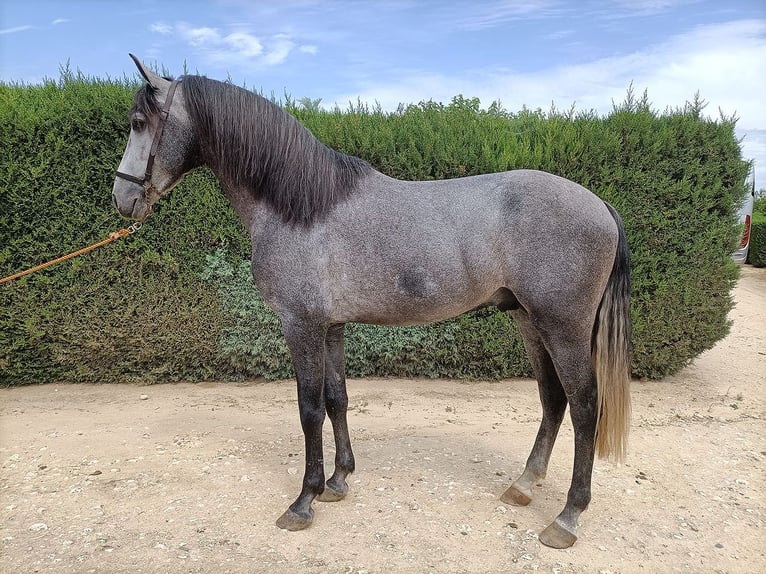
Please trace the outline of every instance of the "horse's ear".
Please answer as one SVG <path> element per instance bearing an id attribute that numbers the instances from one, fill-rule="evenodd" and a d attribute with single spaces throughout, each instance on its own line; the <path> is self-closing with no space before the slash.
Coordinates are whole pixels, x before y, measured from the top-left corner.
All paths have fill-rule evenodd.
<path id="1" fill-rule="evenodd" d="M 153 72 L 147 67 L 133 54 L 129 54 L 136 65 L 142 77 L 151 85 L 156 88 L 161 88 L 164 84 L 168 83 L 166 80 Z"/>

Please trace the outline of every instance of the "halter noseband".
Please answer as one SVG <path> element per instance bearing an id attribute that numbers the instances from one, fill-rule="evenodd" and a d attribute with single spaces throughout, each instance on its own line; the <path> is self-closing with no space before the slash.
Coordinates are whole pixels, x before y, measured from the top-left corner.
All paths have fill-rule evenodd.
<path id="1" fill-rule="evenodd" d="M 146 201 L 149 202 L 150 196 L 155 189 L 151 181 L 155 158 L 168 117 L 174 94 L 180 80 L 173 80 L 170 86 L 162 109 L 160 112 L 160 118 L 158 127 L 152 142 L 145 172 L 143 179 L 132 175 L 117 171 L 116 176 L 122 179 L 141 185 L 144 189 Z"/>

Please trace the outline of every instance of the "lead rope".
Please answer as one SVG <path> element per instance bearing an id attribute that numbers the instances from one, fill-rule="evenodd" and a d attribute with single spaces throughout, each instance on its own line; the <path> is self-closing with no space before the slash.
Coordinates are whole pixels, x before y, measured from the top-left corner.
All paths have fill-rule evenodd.
<path id="1" fill-rule="evenodd" d="M 110 233 L 107 238 L 81 249 L 18 273 L 0 279 L 0 284 L 6 283 L 73 258 L 80 255 L 87 253 L 105 245 L 133 234 L 143 226 L 139 221 L 127 227 Z"/>

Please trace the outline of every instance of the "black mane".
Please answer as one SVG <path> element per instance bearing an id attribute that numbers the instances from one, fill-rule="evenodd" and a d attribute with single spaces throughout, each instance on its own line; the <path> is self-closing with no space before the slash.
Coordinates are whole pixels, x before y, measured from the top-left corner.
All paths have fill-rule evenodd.
<path id="1" fill-rule="evenodd" d="M 199 149 L 204 164 L 214 169 L 224 186 L 250 189 L 256 198 L 266 201 L 286 222 L 309 225 L 325 216 L 333 206 L 347 198 L 360 177 L 372 169 L 365 161 L 333 150 L 321 143 L 291 115 L 259 95 L 238 87 L 199 76 L 185 76 L 181 83 L 188 113 L 197 134 Z"/>

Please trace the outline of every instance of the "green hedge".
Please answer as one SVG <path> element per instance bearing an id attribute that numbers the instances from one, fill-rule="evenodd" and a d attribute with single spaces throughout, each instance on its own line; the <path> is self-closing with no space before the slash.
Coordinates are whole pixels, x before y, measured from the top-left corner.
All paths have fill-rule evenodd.
<path id="1" fill-rule="evenodd" d="M 747 262 L 757 267 L 766 267 L 766 197 L 762 197 L 755 202 L 753 210 L 750 239 L 750 243 Z"/>
<path id="2" fill-rule="evenodd" d="M 483 110 L 476 99 L 457 97 L 448 105 L 426 102 L 386 113 L 362 104 L 330 111 L 302 108 L 289 101 L 285 107 L 331 147 L 363 157 L 384 173 L 406 179 L 438 179 L 520 168 L 544 169 L 581 183 L 612 203 L 622 213 L 633 252 L 634 375 L 654 378 L 675 372 L 727 334 L 732 287 L 738 272 L 730 257 L 737 236 L 735 205 L 743 197 L 748 166 L 742 159 L 732 119 L 706 120 L 699 101 L 660 114 L 631 95 L 604 118 L 592 113 L 523 110 L 513 114 L 494 104 Z M 137 235 L 67 263 L 0 287 L 0 383 L 8 385 L 52 381 L 157 381 L 289 375 L 291 369 L 277 320 L 252 287 L 248 267 L 248 240 L 210 173 L 203 170 L 191 176 L 158 206 L 157 211 Z M 127 116 L 137 84 L 86 78 L 66 72 L 59 81 L 32 86 L 0 83 L 0 275 L 6 275 L 105 237 L 108 231 L 125 225 L 110 205 L 110 186 L 127 137 Z M 497 378 L 530 373 L 517 330 L 504 314 L 487 309 L 435 325 L 400 329 L 354 325 L 348 327 L 347 354 L 350 374 Z"/>
<path id="3" fill-rule="evenodd" d="M 221 377 L 229 366 L 218 356 L 217 343 L 224 314 L 215 295 L 198 276 L 207 253 L 222 246 L 243 256 L 249 251 L 238 221 L 210 174 L 196 173 L 161 205 L 152 220 L 139 234 L 66 263 L 0 287 L 0 385 L 55 381 L 157 381 Z M 126 226 L 111 204 L 111 186 L 128 134 L 127 116 L 137 84 L 103 81 L 65 73 L 60 81 L 31 86 L 0 84 L 0 247 L 0 275 L 7 275 L 104 238 L 109 231 Z"/>

